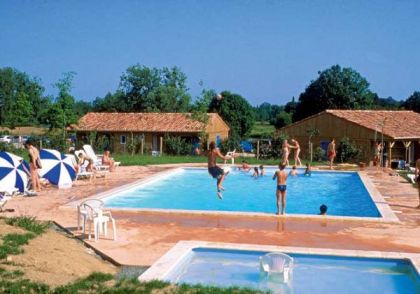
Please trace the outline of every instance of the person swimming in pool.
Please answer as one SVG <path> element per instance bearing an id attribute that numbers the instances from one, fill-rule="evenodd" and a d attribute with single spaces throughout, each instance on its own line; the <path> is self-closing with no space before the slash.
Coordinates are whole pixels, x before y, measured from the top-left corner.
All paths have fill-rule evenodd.
<path id="1" fill-rule="evenodd" d="M 265 174 L 265 170 L 263 165 L 260 165 L 260 176 L 264 176 Z"/>
<path id="2" fill-rule="evenodd" d="M 328 207 L 324 204 L 323 203 L 320 207 L 320 211 L 319 215 L 326 215 L 327 213 Z"/>
<path id="3" fill-rule="evenodd" d="M 298 174 L 297 168 L 295 164 L 292 168 L 292 169 L 289 174 L 292 176 L 297 176 Z"/>
<path id="4" fill-rule="evenodd" d="M 287 174 L 284 170 L 286 166 L 285 164 L 279 164 L 279 166 L 280 170 L 276 171 L 273 177 L 273 180 L 277 179 L 277 187 L 276 191 L 277 205 L 277 214 L 280 215 L 280 197 L 281 199 L 281 214 L 285 214 L 286 202 L 286 191 L 287 187 L 286 183 L 288 175 Z"/>
<path id="5" fill-rule="evenodd" d="M 223 198 L 221 191 L 224 190 L 222 184 L 226 176 L 229 172 L 225 172 L 223 169 L 218 166 L 217 165 L 217 157 L 221 158 L 222 160 L 226 160 L 231 159 L 231 157 L 222 155 L 220 151 L 216 146 L 215 142 L 213 141 L 212 141 L 209 146 L 210 149 L 208 155 L 208 171 L 211 176 L 216 179 L 217 179 L 217 195 L 220 200 L 224 199 Z"/>
<path id="6" fill-rule="evenodd" d="M 258 167 L 254 167 L 254 172 L 252 176 L 252 177 L 257 178 L 259 177 L 259 171 Z"/>

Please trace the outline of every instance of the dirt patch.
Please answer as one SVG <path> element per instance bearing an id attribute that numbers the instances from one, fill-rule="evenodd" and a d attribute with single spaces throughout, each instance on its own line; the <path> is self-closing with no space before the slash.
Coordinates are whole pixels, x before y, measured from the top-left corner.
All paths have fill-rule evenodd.
<path id="1" fill-rule="evenodd" d="M 115 274 L 118 271 L 116 267 L 94 255 L 92 251 L 75 239 L 53 229 L 49 229 L 46 233 L 30 241 L 28 245 L 23 246 L 24 254 L 9 256 L 7 260 L 12 262 L 12 265 L 0 265 L 8 270 L 19 270 L 24 272 L 24 277 L 34 281 L 44 283 L 54 287 L 60 285 L 70 283 L 80 278 L 85 277 L 94 272 L 98 272 Z M 4 222 L 0 222 L 0 233 L 4 232 L 9 233 L 13 231 L 20 233 L 24 233 L 26 231 L 5 224 Z"/>

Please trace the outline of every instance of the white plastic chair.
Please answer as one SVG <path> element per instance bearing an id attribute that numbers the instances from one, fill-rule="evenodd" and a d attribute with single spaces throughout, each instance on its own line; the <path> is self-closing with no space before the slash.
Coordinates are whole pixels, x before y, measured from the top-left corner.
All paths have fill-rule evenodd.
<path id="1" fill-rule="evenodd" d="M 281 282 L 287 283 L 291 280 L 292 276 L 293 262 L 293 258 L 283 253 L 277 252 L 272 252 L 274 253 L 269 253 L 261 257 L 260 258 L 260 270 L 266 273 L 269 279 L 272 275 L 275 277 L 280 277 Z"/>
<path id="2" fill-rule="evenodd" d="M 91 240 L 91 224 L 93 223 L 94 230 L 94 234 L 95 242 L 97 242 L 99 238 L 99 235 L 103 232 L 107 237 L 108 233 L 107 226 L 109 221 L 112 223 L 113 233 L 113 240 L 116 240 L 116 225 L 115 220 L 112 216 L 111 211 L 104 211 L 101 209 L 95 208 L 86 203 L 84 203 L 82 207 L 85 212 L 86 210 L 86 220 L 89 221 L 89 232 L 88 239 Z M 85 233 L 85 230 L 82 232 Z"/>
<path id="3" fill-rule="evenodd" d="M 81 217 L 83 220 L 82 225 L 82 229 L 84 233 L 85 232 L 86 224 L 88 217 L 88 212 L 84 205 L 87 204 L 92 208 L 94 209 L 101 210 L 104 208 L 105 204 L 102 200 L 98 199 L 88 199 L 86 200 L 81 202 L 77 207 L 77 221 L 78 221 L 77 225 L 77 229 L 80 229 L 80 223 Z"/>
<path id="4" fill-rule="evenodd" d="M 234 162 L 234 157 L 236 150 L 235 148 L 235 150 L 227 152 L 226 155 L 227 157 L 231 157 L 231 164 L 233 167 L 235 160 Z M 227 164 L 227 160 L 225 160 L 224 162 L 225 166 Z"/>

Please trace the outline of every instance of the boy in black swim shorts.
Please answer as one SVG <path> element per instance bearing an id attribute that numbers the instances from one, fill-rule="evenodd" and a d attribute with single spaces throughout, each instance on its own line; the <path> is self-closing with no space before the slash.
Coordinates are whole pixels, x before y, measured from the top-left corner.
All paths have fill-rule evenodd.
<path id="1" fill-rule="evenodd" d="M 279 166 L 280 170 L 276 171 L 273 177 L 273 180 L 277 179 L 277 187 L 276 191 L 277 205 L 277 214 L 280 215 L 280 197 L 281 199 L 281 214 L 285 214 L 286 200 L 286 193 L 287 187 L 286 183 L 287 179 L 287 174 L 284 170 L 286 166 L 284 164 L 280 164 Z"/>

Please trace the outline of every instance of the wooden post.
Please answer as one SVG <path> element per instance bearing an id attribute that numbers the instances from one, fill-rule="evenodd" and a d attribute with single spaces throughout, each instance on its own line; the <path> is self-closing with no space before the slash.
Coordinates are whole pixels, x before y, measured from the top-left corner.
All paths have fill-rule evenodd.
<path id="1" fill-rule="evenodd" d="M 394 147 L 395 143 L 395 141 L 391 141 L 389 142 L 388 155 L 388 167 L 391 167 L 392 149 Z"/>
<path id="2" fill-rule="evenodd" d="M 159 156 L 161 156 L 163 151 L 163 138 L 161 135 L 160 140 L 160 151 Z"/>
<path id="3" fill-rule="evenodd" d="M 312 163 L 313 159 L 313 146 L 312 142 L 309 142 L 310 156 L 310 163 Z"/>
<path id="4" fill-rule="evenodd" d="M 144 153 L 144 136 L 142 136 L 141 143 L 141 155 L 145 154 Z"/>
<path id="5" fill-rule="evenodd" d="M 131 150 L 132 148 L 131 152 L 131 156 L 133 156 L 135 151 L 134 136 L 132 131 L 131 134 Z"/>
<path id="6" fill-rule="evenodd" d="M 403 141 L 403 142 L 405 149 L 405 158 L 406 162 L 409 162 L 409 148 L 411 144 L 411 141 Z"/>
<path id="7" fill-rule="evenodd" d="M 257 162 L 259 160 L 260 142 L 261 141 L 257 140 Z"/>

